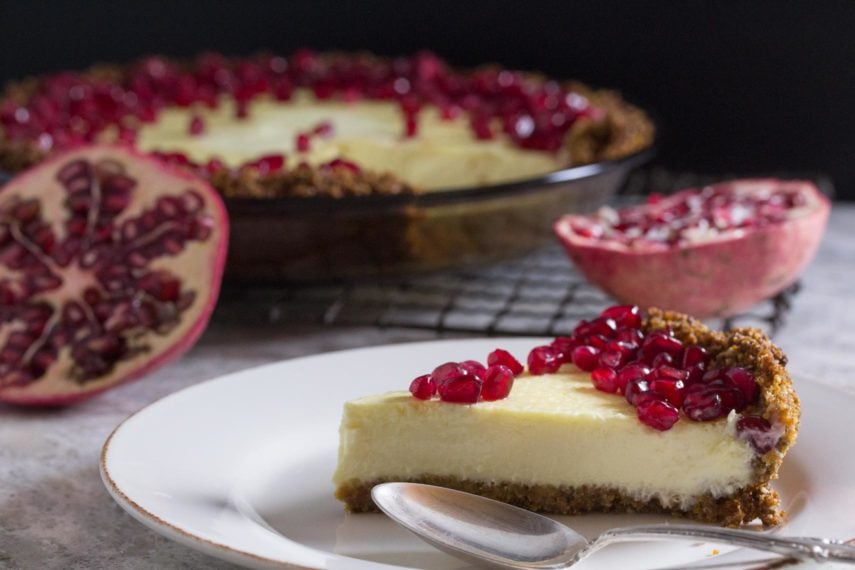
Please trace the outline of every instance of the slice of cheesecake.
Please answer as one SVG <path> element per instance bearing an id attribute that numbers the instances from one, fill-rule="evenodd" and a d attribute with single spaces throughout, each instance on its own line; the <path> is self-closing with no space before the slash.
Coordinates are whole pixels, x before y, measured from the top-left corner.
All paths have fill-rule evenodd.
<path id="1" fill-rule="evenodd" d="M 781 522 L 778 496 L 769 485 L 796 436 L 800 407 L 786 371 L 784 355 L 759 331 L 744 328 L 727 334 L 714 332 L 686 316 L 652 310 L 640 327 L 638 359 L 655 359 L 654 349 L 643 349 L 653 330 L 670 328 L 681 347 L 672 359 L 672 370 L 680 370 L 682 353 L 706 349 L 705 375 L 687 371 L 674 393 L 660 376 L 663 356 L 645 380 L 632 379 L 625 385 L 592 380 L 592 374 L 571 363 L 573 356 L 559 355 L 560 369 L 548 374 L 520 374 L 505 398 L 464 404 L 434 398 L 422 400 L 407 392 L 393 392 L 347 402 L 342 419 L 339 464 L 334 476 L 336 495 L 352 512 L 375 511 L 369 492 L 375 484 L 388 481 L 413 481 L 453 487 L 546 513 L 569 514 L 588 512 L 666 512 L 733 527 L 759 518 L 767 526 Z M 543 373 L 542 352 L 529 361 L 530 368 Z M 748 371 L 754 380 L 753 387 L 743 385 L 742 371 Z M 555 354 L 569 343 L 568 337 L 552 344 Z M 575 359 L 586 368 L 592 368 L 580 352 Z M 633 362 L 615 366 L 616 377 Z M 687 369 L 698 365 L 689 356 Z M 575 340 L 585 341 L 584 328 Z M 741 388 L 748 396 L 740 400 Z"/>

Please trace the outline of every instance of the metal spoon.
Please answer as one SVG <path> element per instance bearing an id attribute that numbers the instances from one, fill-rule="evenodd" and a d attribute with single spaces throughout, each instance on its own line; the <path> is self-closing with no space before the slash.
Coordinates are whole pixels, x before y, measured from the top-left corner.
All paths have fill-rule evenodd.
<path id="1" fill-rule="evenodd" d="M 603 547 L 616 542 L 678 539 L 689 540 L 703 539 L 718 543 L 763 550 L 798 558 L 808 558 L 821 562 L 827 561 L 855 563 L 855 547 L 834 540 L 802 537 L 784 537 L 749 531 L 697 525 L 668 524 L 639 526 L 613 529 L 602 533 L 590 542 L 570 528 L 544 516 L 500 502 L 463 492 L 435 486 L 411 483 L 385 483 L 373 487 L 372 498 L 381 510 L 398 523 L 435 547 L 467 562 L 507 569 L 556 569 L 567 568 Z"/>

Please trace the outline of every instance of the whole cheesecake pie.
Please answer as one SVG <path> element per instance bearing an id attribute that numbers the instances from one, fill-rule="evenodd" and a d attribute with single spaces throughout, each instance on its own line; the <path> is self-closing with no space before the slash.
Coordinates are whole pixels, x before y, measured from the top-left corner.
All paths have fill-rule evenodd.
<path id="1" fill-rule="evenodd" d="M 409 390 L 365 397 L 346 403 L 341 426 L 339 461 L 334 477 L 337 497 L 353 512 L 376 511 L 369 492 L 375 484 L 390 481 L 422 482 L 465 490 L 534 510 L 562 515 L 589 512 L 665 512 L 732 527 L 759 519 L 766 526 L 782 521 L 778 495 L 770 486 L 787 451 L 796 439 L 800 414 L 799 402 L 785 368 L 786 356 L 757 329 L 738 329 L 725 333 L 713 331 L 686 315 L 650 309 L 645 316 L 634 306 L 608 308 L 597 320 L 581 323 L 572 334 L 531 350 L 527 370 L 510 354 L 499 349 L 488 356 L 486 365 L 473 361 L 446 363 L 413 381 Z"/>
<path id="2" fill-rule="evenodd" d="M 540 176 L 568 166 L 625 157 L 650 146 L 654 129 L 645 114 L 612 92 L 493 66 L 470 70 L 455 70 L 435 55 L 424 51 L 411 57 L 388 59 L 365 54 L 299 52 L 289 56 L 263 55 L 232 59 L 210 52 L 188 62 L 153 56 L 122 66 L 98 66 L 83 72 L 62 72 L 10 84 L 0 98 L 0 169 L 16 172 L 58 151 L 86 142 L 121 141 L 200 173 L 227 197 L 332 196 L 395 194 L 492 185 Z"/>

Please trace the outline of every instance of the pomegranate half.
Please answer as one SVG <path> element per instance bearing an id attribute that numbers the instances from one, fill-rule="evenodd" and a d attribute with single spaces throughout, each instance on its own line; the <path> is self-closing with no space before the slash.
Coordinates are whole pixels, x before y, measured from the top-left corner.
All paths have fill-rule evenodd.
<path id="1" fill-rule="evenodd" d="M 223 272 L 228 235 L 228 218 L 219 195 L 203 180 L 131 150 L 113 146 L 87 146 L 61 154 L 22 173 L 0 188 L 0 402 L 35 405 L 63 405 L 78 401 L 143 374 L 179 356 L 194 343 L 203 330 L 215 305 Z"/>
<path id="2" fill-rule="evenodd" d="M 652 195 L 645 204 L 618 210 L 604 208 L 591 216 L 567 215 L 556 221 L 554 229 L 572 260 L 589 281 L 624 303 L 670 309 L 702 317 L 723 317 L 735 314 L 766 298 L 776 294 L 794 282 L 815 253 L 822 238 L 830 210 L 830 202 L 811 182 L 768 179 L 745 179 L 718 184 L 699 189 L 688 189 L 669 196 Z"/>

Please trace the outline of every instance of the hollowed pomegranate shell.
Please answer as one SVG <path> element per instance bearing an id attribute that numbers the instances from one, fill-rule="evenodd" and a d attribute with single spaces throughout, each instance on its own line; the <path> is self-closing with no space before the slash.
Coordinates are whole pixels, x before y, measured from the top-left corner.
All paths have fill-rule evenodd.
<path id="1" fill-rule="evenodd" d="M 768 179 L 751 179 L 728 182 L 712 187 L 716 192 L 730 192 L 767 194 L 772 190 L 782 190 L 803 196 L 803 205 L 789 209 L 779 222 L 719 232 L 699 239 L 657 243 L 641 240 L 628 245 L 618 240 L 582 234 L 573 228 L 592 223 L 593 217 L 566 215 L 554 223 L 554 229 L 571 259 L 589 281 L 622 302 L 679 311 L 702 318 L 730 316 L 780 292 L 793 282 L 813 257 L 820 243 L 830 211 L 830 202 L 811 182 Z M 662 198 L 662 201 L 679 200 L 680 196 Z"/>
<path id="2" fill-rule="evenodd" d="M 23 172 L 0 189 L 0 402 L 31 405 L 64 405 L 78 401 L 135 378 L 183 354 L 202 333 L 216 302 L 225 260 L 229 223 L 220 196 L 203 180 L 131 150 L 113 146 L 87 146 L 64 153 Z"/>

